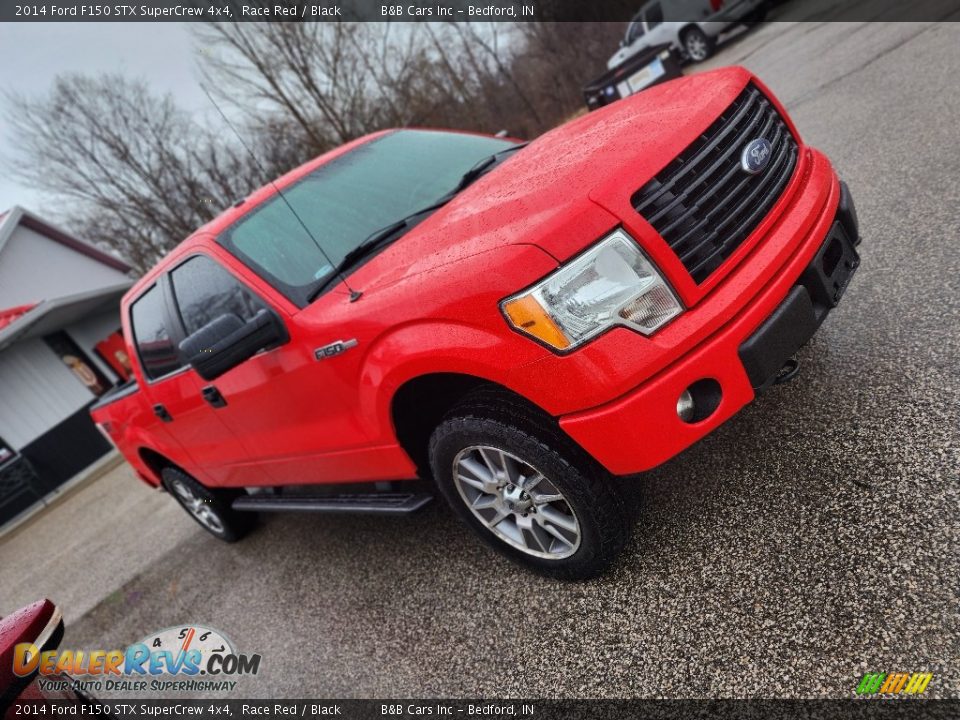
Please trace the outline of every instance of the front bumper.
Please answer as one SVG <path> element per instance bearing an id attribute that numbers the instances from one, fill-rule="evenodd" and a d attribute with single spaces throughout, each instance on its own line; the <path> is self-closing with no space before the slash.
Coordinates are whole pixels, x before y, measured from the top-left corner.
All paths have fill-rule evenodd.
<path id="1" fill-rule="evenodd" d="M 860 261 L 854 246 L 860 242 L 856 212 L 846 184 L 840 183 L 835 215 L 825 218 L 824 229 L 812 234 L 787 264 L 742 313 L 698 346 L 638 388 L 605 406 L 560 417 L 561 427 L 588 452 L 614 474 L 625 475 L 647 470 L 664 462 L 712 431 L 753 400 L 757 393 L 772 384 L 783 365 L 811 337 L 839 301 Z M 704 419 L 686 423 L 677 416 L 677 401 L 683 391 L 702 380 L 714 380 L 721 390 L 715 409 Z"/>

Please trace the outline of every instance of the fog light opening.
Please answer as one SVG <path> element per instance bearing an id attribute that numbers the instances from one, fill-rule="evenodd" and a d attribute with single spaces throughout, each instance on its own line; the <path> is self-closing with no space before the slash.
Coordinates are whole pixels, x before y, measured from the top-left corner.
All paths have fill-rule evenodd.
<path id="1" fill-rule="evenodd" d="M 707 378 L 699 380 L 682 392 L 677 402 L 677 414 L 682 421 L 688 423 L 695 423 L 706 419 L 713 414 L 719 405 L 722 398 L 722 392 L 720 384 L 714 379 Z"/>
<path id="2" fill-rule="evenodd" d="M 676 408 L 678 417 L 683 421 L 688 423 L 691 422 L 694 416 L 695 407 L 693 397 L 689 390 L 684 390 L 678 399 Z"/>

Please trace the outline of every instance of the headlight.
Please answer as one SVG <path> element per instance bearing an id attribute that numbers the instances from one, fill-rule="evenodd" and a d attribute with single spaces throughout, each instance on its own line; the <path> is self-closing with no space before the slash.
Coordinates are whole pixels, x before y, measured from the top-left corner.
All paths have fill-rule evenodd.
<path id="1" fill-rule="evenodd" d="M 649 335 L 680 313 L 682 306 L 661 275 L 644 256 L 637 245 L 622 229 L 618 229 L 585 253 L 562 267 L 531 288 L 502 302 L 502 310 L 513 327 L 558 350 L 569 350 L 587 341 L 613 326 L 622 325 Z"/>

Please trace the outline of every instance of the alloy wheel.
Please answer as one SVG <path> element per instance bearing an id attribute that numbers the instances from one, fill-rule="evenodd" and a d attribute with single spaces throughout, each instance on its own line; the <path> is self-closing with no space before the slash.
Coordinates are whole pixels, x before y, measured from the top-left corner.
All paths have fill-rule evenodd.
<path id="1" fill-rule="evenodd" d="M 686 39 L 686 46 L 687 52 L 691 59 L 697 62 L 705 60 L 708 55 L 708 48 L 704 39 L 699 34 L 691 33 Z"/>
<path id="2" fill-rule="evenodd" d="M 580 546 L 581 538 L 580 524 L 574 511 L 556 485 L 530 464 L 510 453 L 492 446 L 471 446 L 459 452 L 453 462 L 453 474 L 458 492 L 476 518 L 501 540 L 531 556 L 555 560 L 572 556 Z"/>
<path id="3" fill-rule="evenodd" d="M 221 519 L 211 506 L 209 500 L 197 496 L 186 484 L 179 480 L 173 480 L 172 488 L 187 511 L 192 515 L 205 527 L 217 534 L 224 533 L 224 527 Z"/>

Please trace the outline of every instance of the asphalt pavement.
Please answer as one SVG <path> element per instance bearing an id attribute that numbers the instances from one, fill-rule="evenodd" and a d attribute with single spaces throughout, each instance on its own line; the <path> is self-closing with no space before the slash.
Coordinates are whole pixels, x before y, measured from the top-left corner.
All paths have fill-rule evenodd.
<path id="1" fill-rule="evenodd" d="M 849 697 L 866 671 L 932 671 L 929 697 L 960 696 L 960 391 L 960 151 L 960 25 L 763 25 L 728 45 L 704 67 L 744 63 L 783 99 L 805 140 L 828 153 L 852 189 L 860 215 L 862 264 L 840 306 L 802 353 L 799 379 L 764 395 L 725 426 L 679 457 L 636 481 L 642 506 L 631 544 L 609 575 L 581 585 L 550 581 L 523 571 L 490 552 L 439 501 L 417 516 L 401 519 L 296 515 L 274 515 L 241 544 L 225 545 L 204 533 L 167 498 L 145 489 L 124 466 L 0 542 L 0 614 L 46 593 L 65 607 L 68 625 L 63 647 L 120 648 L 157 628 L 197 622 L 221 629 L 243 652 L 262 654 L 261 674 L 243 679 L 236 694 L 253 697 L 479 696 L 498 697 Z"/>

